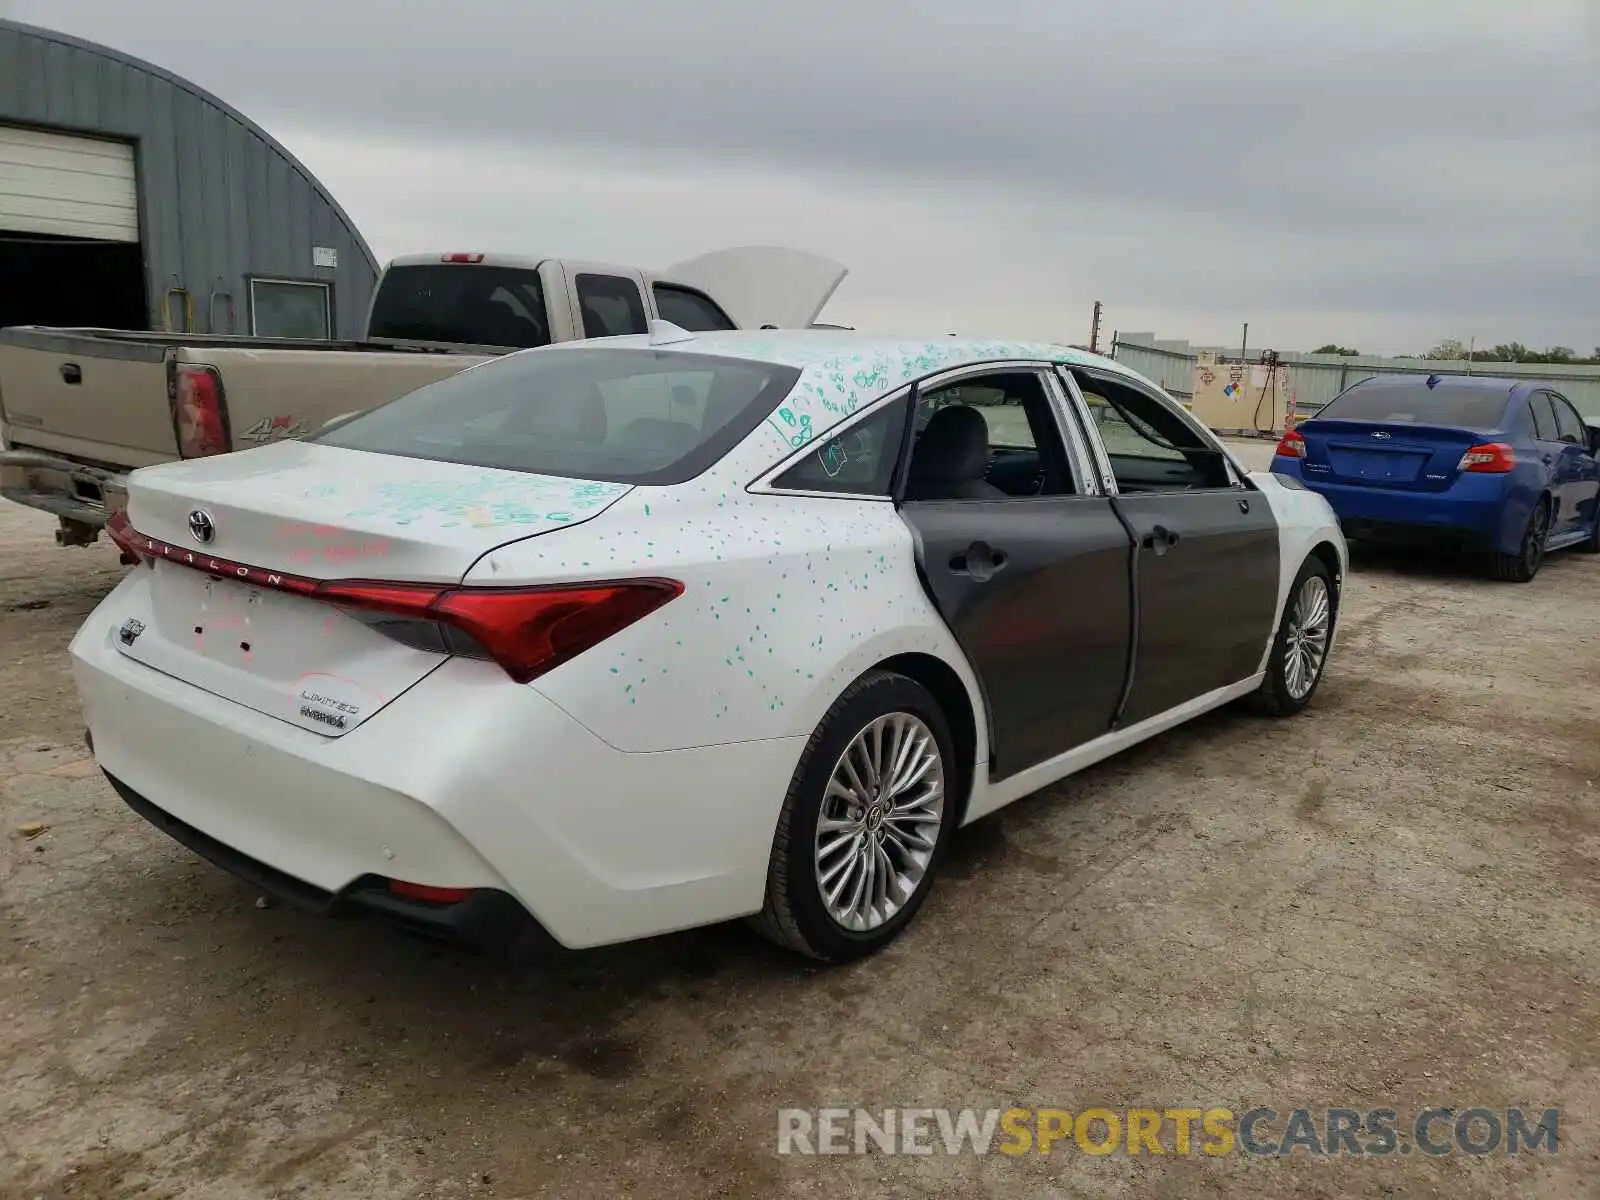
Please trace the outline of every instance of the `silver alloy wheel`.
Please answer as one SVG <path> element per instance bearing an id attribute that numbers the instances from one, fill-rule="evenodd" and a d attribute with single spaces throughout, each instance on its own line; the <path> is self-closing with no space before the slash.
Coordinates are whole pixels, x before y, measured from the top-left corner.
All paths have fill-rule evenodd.
<path id="1" fill-rule="evenodd" d="M 1291 697 L 1297 701 L 1307 696 L 1316 682 L 1326 657 L 1331 623 L 1331 604 L 1327 582 L 1319 575 L 1310 575 L 1302 584 L 1290 613 L 1284 657 L 1285 687 Z"/>
<path id="2" fill-rule="evenodd" d="M 891 920 L 913 896 L 925 878 L 940 833 L 946 795 L 943 763 L 935 735 L 921 719 L 903 711 L 877 717 L 851 740 L 832 771 L 819 812 L 814 855 L 815 878 L 830 918 L 847 931 L 868 932 Z"/>

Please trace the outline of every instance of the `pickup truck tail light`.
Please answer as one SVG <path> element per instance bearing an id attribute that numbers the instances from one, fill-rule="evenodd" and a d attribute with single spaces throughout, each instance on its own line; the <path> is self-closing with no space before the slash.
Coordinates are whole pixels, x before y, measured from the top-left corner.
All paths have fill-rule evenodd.
<path id="1" fill-rule="evenodd" d="M 182 458 L 195 458 L 227 453 L 230 447 L 221 378 L 213 367 L 180 364 L 176 368 L 174 415 L 179 451 Z"/>
<path id="2" fill-rule="evenodd" d="M 480 264 L 484 259 L 485 255 L 481 253 L 454 252 L 441 255 L 441 262 L 456 264 Z"/>
<path id="3" fill-rule="evenodd" d="M 1473 446 L 1464 453 L 1458 465 L 1458 469 L 1465 472 L 1482 473 L 1506 473 L 1514 469 L 1516 462 L 1514 448 L 1508 443 L 1485 443 Z"/>

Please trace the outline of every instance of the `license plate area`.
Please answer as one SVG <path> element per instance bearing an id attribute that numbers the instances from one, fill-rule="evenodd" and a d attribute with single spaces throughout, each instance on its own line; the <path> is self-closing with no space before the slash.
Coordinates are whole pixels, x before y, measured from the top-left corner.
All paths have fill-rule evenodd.
<path id="1" fill-rule="evenodd" d="M 1428 455 L 1416 452 L 1349 448 L 1335 445 L 1330 447 L 1329 458 L 1334 471 L 1345 478 L 1378 483 L 1414 483 Z"/>
<path id="2" fill-rule="evenodd" d="M 131 638 L 119 633 L 116 647 L 130 658 L 230 700 L 324 736 L 336 737 L 354 730 L 447 657 L 404 645 L 380 634 L 332 605 L 159 561 L 147 573 L 147 611 L 125 614 L 142 627 Z"/>

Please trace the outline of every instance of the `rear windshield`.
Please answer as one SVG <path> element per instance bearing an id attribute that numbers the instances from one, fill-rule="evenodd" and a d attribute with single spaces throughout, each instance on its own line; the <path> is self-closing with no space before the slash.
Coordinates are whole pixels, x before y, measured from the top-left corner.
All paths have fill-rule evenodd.
<path id="1" fill-rule="evenodd" d="M 701 355 L 632 348 L 559 349 L 497 358 L 426 386 L 307 439 L 331 446 L 439 461 L 590 480 L 646 484 L 677 484 L 700 474 L 749 434 L 795 386 L 801 372 L 789 366 Z"/>
<path id="2" fill-rule="evenodd" d="M 551 340 L 541 281 L 535 269 L 461 264 L 393 266 L 382 276 L 369 319 L 368 336 L 374 338 L 451 342 L 475 345 L 527 348 L 548 345 Z"/>
<path id="3" fill-rule="evenodd" d="M 1318 415 L 1327 418 L 1388 422 L 1410 422 L 1484 429 L 1500 427 L 1508 402 L 1510 391 L 1442 381 L 1430 390 L 1422 379 L 1393 383 L 1364 383 L 1329 402 Z"/>

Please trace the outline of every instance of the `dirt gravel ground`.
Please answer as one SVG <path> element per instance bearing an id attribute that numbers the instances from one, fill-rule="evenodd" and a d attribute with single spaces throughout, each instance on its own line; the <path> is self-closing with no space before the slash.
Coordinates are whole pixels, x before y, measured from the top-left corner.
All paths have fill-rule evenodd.
<path id="1" fill-rule="evenodd" d="M 573 957 L 515 975 L 376 929 L 255 906 L 256 894 L 149 829 L 114 797 L 86 756 L 65 650 L 72 631 L 119 575 L 111 549 L 57 550 L 48 520 L 0 501 L 0 1197 L 637 1197 L 1593 1195 L 1600 1168 L 1600 812 L 1598 560 L 1559 554 L 1530 587 L 1490 583 L 1451 563 L 1360 558 L 1347 586 L 1341 645 L 1313 708 L 1283 723 L 1228 710 L 1167 735 L 967 829 L 919 922 L 889 953 L 845 969 L 811 969 L 731 926 Z M 1228 1107 L 1394 1107 L 1406 1118 L 1431 1106 L 1561 1108 L 1558 1154 L 1343 1159 L 1088 1155 L 1065 1143 L 1046 1156 L 778 1156 L 779 1107 Z"/>

